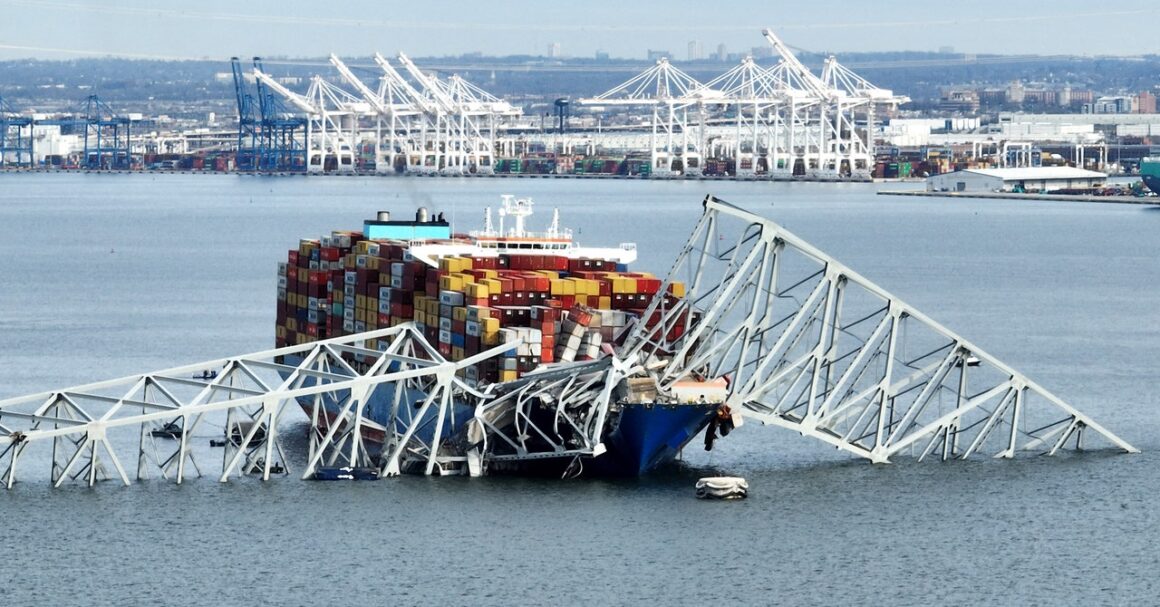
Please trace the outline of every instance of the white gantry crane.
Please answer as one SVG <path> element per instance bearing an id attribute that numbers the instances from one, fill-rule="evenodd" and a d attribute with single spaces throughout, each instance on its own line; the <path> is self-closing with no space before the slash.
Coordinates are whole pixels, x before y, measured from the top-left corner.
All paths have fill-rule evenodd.
<path id="1" fill-rule="evenodd" d="M 357 154 L 363 145 L 373 146 L 375 172 L 382 174 L 401 172 L 421 174 L 491 174 L 494 170 L 497 137 L 507 128 L 507 123 L 521 115 L 521 110 L 491 95 L 457 75 L 452 75 L 445 81 L 423 72 L 402 52 L 397 57 L 398 69 L 379 53 L 373 57 L 381 73 L 375 88 L 364 82 L 337 56 L 331 55 L 330 62 L 343 82 L 354 91 L 348 92 L 319 75 L 313 77 L 305 95 L 292 91 L 256 68 L 253 75 L 307 116 L 304 147 L 308 150 L 308 172 L 346 172 L 358 170 Z"/>
<path id="2" fill-rule="evenodd" d="M 650 160 L 650 176 L 660 178 L 682 175 L 700 176 L 703 166 L 704 127 L 703 108 L 695 96 L 705 92 L 702 84 L 671 64 L 666 58 L 660 58 L 652 67 L 612 89 L 593 98 L 580 99 L 580 104 L 606 106 L 639 107 L 651 109 L 649 148 Z M 690 123 L 689 110 L 693 110 L 696 122 Z"/>
<path id="3" fill-rule="evenodd" d="M 54 485 L 112 478 L 129 485 L 132 479 L 120 453 L 136 455 L 136 480 L 153 474 L 180 483 L 190 474 L 201 476 L 209 459 L 220 460 L 218 480 L 290 474 L 291 461 L 281 441 L 291 423 L 300 425 L 305 411 L 308 446 L 301 477 L 337 472 L 378 477 L 403 473 L 476 475 L 547 459 L 582 464 L 602 454 L 627 395 L 643 389 L 660 405 L 687 380 L 724 384 L 724 402 L 738 418 L 790 429 L 877 464 L 904 459 L 962 459 L 983 455 L 1008 459 L 1024 452 L 1052 455 L 1066 448 L 1112 448 L 1135 453 L 1133 446 L 1029 378 L 777 224 L 710 196 L 704 200 L 704 212 L 644 316 L 657 322 L 635 326 L 622 345 L 604 350 L 596 360 L 548 365 L 512 382 L 479 385 L 466 379 L 470 366 L 505 355 L 514 346 L 505 343 L 455 363 L 444 359 L 415 323 L 0 401 L 0 481 L 9 487 L 34 470 L 47 471 Z M 663 295 L 675 279 L 689 286 L 685 298 L 674 300 Z"/>
<path id="4" fill-rule="evenodd" d="M 417 152 L 416 133 L 420 130 L 421 112 L 409 98 L 406 93 L 394 79 L 384 76 L 377 91 L 372 90 L 356 76 L 340 58 L 332 54 L 329 60 L 346 82 L 353 87 L 374 111 L 375 173 L 390 174 L 401 168 L 405 171 L 408 154 Z"/>
<path id="5" fill-rule="evenodd" d="M 811 72 L 773 32 L 767 29 L 762 32 L 781 60 L 768 70 L 747 57 L 723 74 L 702 85 L 663 59 L 646 71 L 597 97 L 580 100 L 587 105 L 636 106 L 652 109 L 649 149 L 653 177 L 702 174 L 704 158 L 713 157 L 732 164 L 725 170 L 740 179 L 770 178 L 869 179 L 873 161 L 872 139 L 876 107 L 894 108 L 909 100 L 874 86 L 830 57 L 820 78 Z M 865 119 L 865 127 L 859 127 L 859 118 Z"/>
<path id="6" fill-rule="evenodd" d="M 294 107 L 306 114 L 305 142 L 307 171 L 312 173 L 331 172 L 353 172 L 356 167 L 355 159 L 358 144 L 360 116 L 371 113 L 369 104 L 330 84 L 318 76 L 313 77 L 308 92 L 304 95 L 293 92 L 269 75 L 256 68 L 252 71 L 254 77 L 284 98 Z"/>

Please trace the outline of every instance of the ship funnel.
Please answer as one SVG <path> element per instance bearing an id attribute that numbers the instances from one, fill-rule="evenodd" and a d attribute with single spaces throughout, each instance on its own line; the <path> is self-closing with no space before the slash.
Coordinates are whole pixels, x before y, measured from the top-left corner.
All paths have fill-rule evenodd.
<path id="1" fill-rule="evenodd" d="M 417 209 L 416 214 L 416 222 L 426 222 L 429 220 L 429 216 L 427 208 L 422 206 Z"/>
<path id="2" fill-rule="evenodd" d="M 384 222 L 390 221 L 390 211 L 377 211 L 377 220 Z"/>

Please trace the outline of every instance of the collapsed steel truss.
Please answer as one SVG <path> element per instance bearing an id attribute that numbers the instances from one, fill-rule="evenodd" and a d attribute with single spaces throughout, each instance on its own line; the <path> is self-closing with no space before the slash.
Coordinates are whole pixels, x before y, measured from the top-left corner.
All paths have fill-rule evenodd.
<path id="1" fill-rule="evenodd" d="M 643 318 L 658 318 L 656 325 L 637 324 L 622 347 L 594 361 L 548 365 L 513 382 L 478 386 L 464 380 L 468 367 L 507 354 L 514 344 L 504 344 L 457 362 L 446 361 L 412 324 L 0 401 L 0 478 L 11 488 L 27 450 L 44 444 L 53 484 L 117 477 L 127 485 L 131 480 L 117 453 L 137 451 L 136 479 L 157 473 L 180 484 L 191 471 L 201 477 L 208 449 L 192 441 L 205 426 L 222 449 L 220 481 L 243 475 L 290 474 L 279 425 L 289 404 L 307 411 L 309 444 L 303 478 L 330 467 L 373 468 L 386 477 L 404 472 L 483 475 L 490 466 L 548 458 L 582 458 L 602 455 L 610 421 L 618 412 L 624 378 L 650 377 L 659 395 L 674 394 L 678 380 L 727 378 L 727 404 L 740 417 L 791 429 L 877 463 L 899 456 L 963 458 L 982 453 L 1008 458 L 1023 450 L 1051 454 L 1068 447 L 1082 448 L 1084 436 L 1131 453 L 1136 449 L 1028 378 L 771 221 L 708 196 L 704 212 L 665 282 L 683 280 L 689 287 L 684 299 L 655 298 Z"/>
<path id="2" fill-rule="evenodd" d="M 687 280 L 689 295 L 670 309 L 658 298 L 646 314 L 661 314 L 662 321 L 653 329 L 638 328 L 621 354 L 665 362 L 655 374 L 662 390 L 692 371 L 706 377 L 727 377 L 730 383 L 727 404 L 746 418 L 794 430 L 875 462 L 886 462 L 896 455 L 913 454 L 920 460 L 934 452 L 943 459 L 985 453 L 1008 458 L 1022 450 L 1052 454 L 1089 436 L 1131 453 L 1136 449 L 1033 381 L 771 221 L 708 196 L 703 215 L 667 280 Z M 686 329 L 679 339 L 668 340 L 677 324 Z"/>
<path id="3" fill-rule="evenodd" d="M 480 391 L 457 376 L 462 369 L 510 351 L 510 343 L 457 362 L 446 362 L 411 323 L 388 329 L 213 361 L 0 401 L 0 477 L 9 489 L 16 481 L 20 460 L 40 443 L 51 446 L 51 481 L 57 486 L 72 480 L 93 484 L 99 479 L 116 478 L 129 485 L 130 477 L 117 453 L 137 451 L 136 479 L 146 479 L 152 472 L 180 484 L 191 473 L 202 477 L 206 448 L 192 441 L 208 438 L 201 429 L 222 448 L 220 481 L 251 473 L 265 479 L 291 471 L 278 428 L 290 404 L 308 412 L 309 449 L 302 477 L 309 478 L 321 467 L 375 467 L 386 477 L 410 470 L 427 474 L 484 474 L 488 461 L 502 461 L 597 455 L 613 388 L 633 369 L 612 358 L 564 366 Z M 386 420 L 386 425 L 371 420 L 370 407 L 386 408 Z M 466 425 L 466 432 L 452 432 Z"/>

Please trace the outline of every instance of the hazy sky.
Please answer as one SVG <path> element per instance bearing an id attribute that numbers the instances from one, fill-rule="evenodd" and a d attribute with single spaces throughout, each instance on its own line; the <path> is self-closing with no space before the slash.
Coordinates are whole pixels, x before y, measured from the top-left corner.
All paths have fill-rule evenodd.
<path id="1" fill-rule="evenodd" d="M 789 45 L 813 51 L 937 50 L 948 45 L 960 52 L 1135 55 L 1160 52 L 1160 2 L 1153 0 L 1092 1 L 1088 0 L 965 0 L 958 2 L 931 2 L 734 0 L 730 2 L 571 0 L 439 2 L 435 0 L 403 2 L 353 0 L 324 2 L 189 0 L 174 2 L 135 0 L 0 0 L 0 59 L 32 57 L 55 59 L 94 55 L 221 59 L 231 56 L 321 56 L 334 52 L 345 57 L 403 51 L 413 56 L 454 55 L 477 50 L 490 55 L 524 54 L 543 55 L 552 43 L 559 43 L 565 56 L 591 56 L 599 49 L 620 57 L 643 58 L 648 49 L 669 50 L 675 59 L 685 59 L 689 40 L 700 40 L 707 55 L 723 42 L 731 53 L 765 45 L 760 28 L 773 27 Z"/>

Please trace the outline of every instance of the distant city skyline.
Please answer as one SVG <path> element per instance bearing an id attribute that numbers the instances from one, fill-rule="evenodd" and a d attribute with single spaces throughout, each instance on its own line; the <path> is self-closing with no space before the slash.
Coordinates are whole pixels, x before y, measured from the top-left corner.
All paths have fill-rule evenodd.
<path id="1" fill-rule="evenodd" d="M 767 45 L 760 28 L 771 27 L 791 46 L 817 52 L 938 51 L 949 47 L 964 53 L 1113 55 L 1160 54 L 1160 41 L 1154 33 L 1160 7 L 1150 1 L 1124 0 L 1102 11 L 1085 0 L 1058 0 L 1052 3 L 986 0 L 950 5 L 924 5 L 921 11 L 901 12 L 896 4 L 838 0 L 808 7 L 794 3 L 740 0 L 723 8 L 680 3 L 664 5 L 663 11 L 650 3 L 621 3 L 591 0 L 580 8 L 526 1 L 495 3 L 438 2 L 428 6 L 360 0 L 325 5 L 259 0 L 243 3 L 203 0 L 187 10 L 139 0 L 110 3 L 53 0 L 0 0 L 0 59 L 36 58 L 55 59 L 105 55 L 165 59 L 221 59 L 234 55 L 317 57 L 333 52 L 346 57 L 402 51 L 417 57 L 469 54 L 592 57 L 602 51 L 613 57 L 645 59 L 649 51 L 663 50 L 679 61 L 694 55 L 707 58 L 722 45 L 732 54 Z"/>

